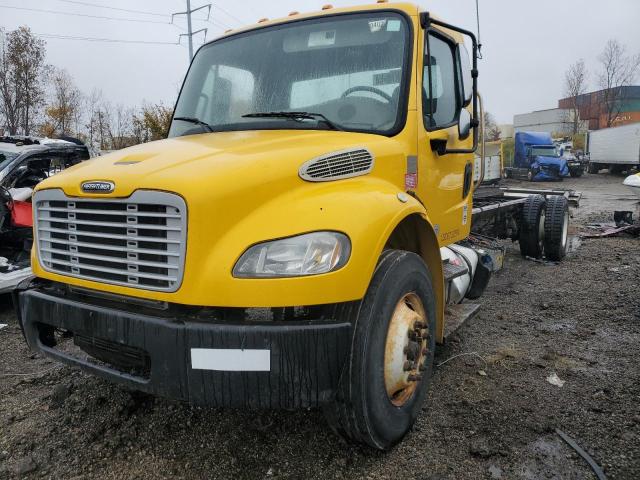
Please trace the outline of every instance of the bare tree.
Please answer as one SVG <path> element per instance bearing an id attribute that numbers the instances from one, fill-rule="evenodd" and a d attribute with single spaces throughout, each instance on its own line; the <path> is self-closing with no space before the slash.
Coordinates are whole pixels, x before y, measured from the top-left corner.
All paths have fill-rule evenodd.
<path id="1" fill-rule="evenodd" d="M 7 128 L 10 135 L 16 134 L 19 127 L 22 102 L 18 90 L 18 83 L 15 66 L 9 62 L 8 50 L 3 41 L 0 53 L 0 111 L 4 117 Z"/>
<path id="2" fill-rule="evenodd" d="M 578 102 L 578 98 L 586 92 L 587 86 L 588 73 L 585 65 L 584 60 L 580 59 L 569 67 L 565 74 L 565 96 L 570 99 L 569 115 L 566 122 L 570 124 L 572 135 L 579 133 L 581 122 Z"/>
<path id="3" fill-rule="evenodd" d="M 640 54 L 630 55 L 626 54 L 626 46 L 622 45 L 616 39 L 612 39 L 607 42 L 603 51 L 599 56 L 598 59 L 601 64 L 601 70 L 598 76 L 598 83 L 601 89 L 603 89 L 602 96 L 603 105 L 606 123 L 606 127 L 611 127 L 620 113 L 623 106 L 625 94 L 625 87 L 631 85 L 634 81 L 640 67 Z"/>
<path id="4" fill-rule="evenodd" d="M 10 133 L 15 134 L 20 126 L 25 135 L 29 135 L 39 108 L 44 103 L 44 95 L 43 80 L 46 69 L 45 62 L 46 50 L 44 41 L 35 37 L 28 27 L 23 26 L 7 34 L 6 50 L 2 56 L 2 64 L 0 68 L 0 94 L 2 98 L 3 109 Z"/>
<path id="5" fill-rule="evenodd" d="M 110 128 L 112 112 L 111 104 L 103 101 L 99 105 L 95 115 L 95 123 L 98 142 L 100 150 L 111 149 L 110 134 L 111 128 Z"/>
<path id="6" fill-rule="evenodd" d="M 86 134 L 86 141 L 91 147 L 99 150 L 101 147 L 99 140 L 100 137 L 99 132 L 99 125 L 98 118 L 103 96 L 101 91 L 94 88 L 89 95 L 85 97 L 83 107 L 85 115 L 86 121 L 84 125 L 84 131 Z"/>
<path id="7" fill-rule="evenodd" d="M 500 140 L 501 132 L 500 128 L 498 127 L 492 114 L 486 111 L 484 115 L 484 120 L 486 133 L 484 137 L 486 141 L 495 141 Z"/>
<path id="8" fill-rule="evenodd" d="M 67 71 L 63 69 L 53 69 L 51 77 L 52 92 L 51 97 L 51 101 L 45 110 L 46 118 L 44 131 L 51 136 L 52 134 L 63 135 L 77 135 L 79 128 L 79 118 L 81 111 L 82 94 L 78 88 L 74 84 L 73 80 Z"/>
<path id="9" fill-rule="evenodd" d="M 133 110 L 119 103 L 112 112 L 114 113 L 110 116 L 109 129 L 110 148 L 115 149 L 121 149 L 136 143 L 132 136 L 132 126 Z"/>

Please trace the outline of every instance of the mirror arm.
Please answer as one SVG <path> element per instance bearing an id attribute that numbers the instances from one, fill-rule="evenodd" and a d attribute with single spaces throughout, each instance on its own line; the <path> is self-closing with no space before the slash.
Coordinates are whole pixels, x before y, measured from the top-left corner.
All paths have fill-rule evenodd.
<path id="1" fill-rule="evenodd" d="M 473 129 L 473 146 L 469 149 L 446 149 L 446 145 L 442 154 L 438 148 L 435 148 L 439 155 L 452 154 L 462 154 L 473 153 L 477 150 L 479 137 L 478 128 L 480 125 L 480 120 L 478 108 L 478 86 L 477 82 L 478 74 L 478 67 L 477 63 L 478 57 L 478 44 L 475 34 L 472 32 L 436 19 L 432 18 L 428 12 L 420 12 L 420 23 L 422 28 L 427 29 L 434 25 L 440 26 L 444 28 L 458 32 L 471 38 L 473 54 L 472 57 L 472 68 L 471 72 L 472 76 L 472 116 L 471 125 Z"/>

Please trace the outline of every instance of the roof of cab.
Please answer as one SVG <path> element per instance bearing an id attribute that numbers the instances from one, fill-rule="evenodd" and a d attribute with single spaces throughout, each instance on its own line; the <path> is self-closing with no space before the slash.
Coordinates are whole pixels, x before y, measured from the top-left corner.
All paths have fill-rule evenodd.
<path id="1" fill-rule="evenodd" d="M 396 10 L 401 11 L 411 16 L 417 16 L 421 10 L 416 4 L 410 3 L 392 3 L 384 1 L 378 3 L 336 8 L 330 5 L 325 5 L 322 10 L 304 13 L 292 12 L 289 16 L 272 19 L 260 19 L 257 23 L 229 30 L 207 43 L 211 43 L 215 41 L 235 34 L 278 24 L 286 23 L 303 19 L 314 18 L 331 15 L 346 13 L 366 12 L 378 10 Z"/>

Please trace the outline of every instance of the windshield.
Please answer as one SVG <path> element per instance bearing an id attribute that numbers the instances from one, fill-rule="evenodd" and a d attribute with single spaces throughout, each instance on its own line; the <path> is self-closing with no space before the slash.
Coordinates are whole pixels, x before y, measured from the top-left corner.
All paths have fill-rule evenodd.
<path id="1" fill-rule="evenodd" d="M 532 146 L 530 152 L 532 156 L 538 156 L 557 157 L 559 156 L 557 150 L 555 146 Z"/>
<path id="2" fill-rule="evenodd" d="M 0 150 L 0 171 L 4 169 L 14 158 L 18 156 L 18 154 L 14 152 L 4 151 L 5 150 Z"/>
<path id="3" fill-rule="evenodd" d="M 169 137 L 208 131 L 271 129 L 328 129 L 332 123 L 336 129 L 391 134 L 398 132 L 402 118 L 402 102 L 409 45 L 409 26 L 403 16 L 395 12 L 350 14 L 296 22 L 255 30 L 208 44 L 201 48 L 195 57 L 178 100 Z M 284 116 L 243 117 L 248 114 L 292 111 L 321 114 L 311 118 Z M 209 125 L 197 124 L 196 120 Z"/>

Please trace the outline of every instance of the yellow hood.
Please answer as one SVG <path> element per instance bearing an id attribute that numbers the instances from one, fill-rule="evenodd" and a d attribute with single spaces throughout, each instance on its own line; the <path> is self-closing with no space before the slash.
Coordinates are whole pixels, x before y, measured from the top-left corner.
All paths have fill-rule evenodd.
<path id="1" fill-rule="evenodd" d="M 377 145 L 394 145 L 394 141 L 385 137 L 374 135 L 328 131 L 268 131 L 223 132 L 186 136 L 143 144 L 112 153 L 80 164 L 51 179 L 41 183 L 37 189 L 61 188 L 70 196 L 93 196 L 81 191 L 81 183 L 91 180 L 112 181 L 116 187 L 109 197 L 127 197 L 138 189 L 166 190 L 183 194 L 187 192 L 198 192 L 218 197 L 231 189 L 237 193 L 238 189 L 259 187 L 285 177 L 289 180 L 297 177 L 300 165 L 313 157 L 350 147 L 367 146 L 370 150 Z M 270 184 L 269 189 L 272 196 L 274 185 Z"/>

